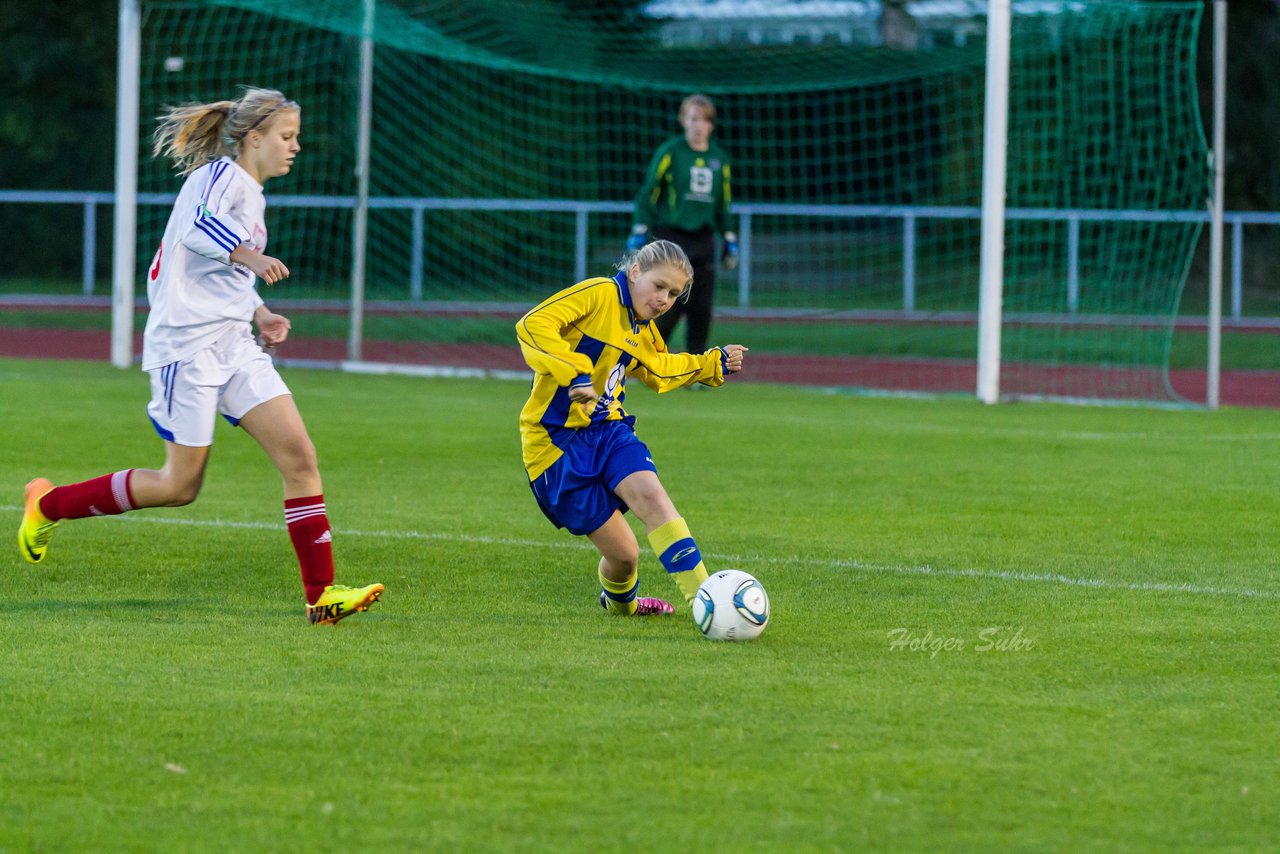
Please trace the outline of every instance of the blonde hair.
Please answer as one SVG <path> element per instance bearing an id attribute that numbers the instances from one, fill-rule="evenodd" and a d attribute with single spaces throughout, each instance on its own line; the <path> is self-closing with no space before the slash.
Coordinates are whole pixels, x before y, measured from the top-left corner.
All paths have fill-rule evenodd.
<path id="1" fill-rule="evenodd" d="M 685 278 L 685 289 L 680 297 L 686 298 L 692 288 L 693 268 L 683 249 L 675 243 L 664 240 L 657 240 L 647 244 L 624 258 L 617 267 L 620 272 L 628 272 L 633 265 L 638 265 L 639 271 L 643 273 L 657 266 L 667 265 L 681 272 Z"/>
<path id="2" fill-rule="evenodd" d="M 241 98 L 234 101 L 227 100 L 208 103 L 193 103 L 167 108 L 157 119 L 159 123 L 153 135 L 153 155 L 171 158 L 181 175 L 186 175 L 208 162 L 226 155 L 237 156 L 240 144 L 248 133 L 265 125 L 273 115 L 284 110 L 299 111 L 299 105 L 274 89 L 246 88 Z"/>
<path id="3" fill-rule="evenodd" d="M 687 110 L 695 107 L 701 109 L 709 122 L 714 125 L 716 120 L 716 108 L 711 98 L 703 94 L 694 94 L 687 97 L 682 101 L 678 114 L 678 119 L 683 120 Z"/>

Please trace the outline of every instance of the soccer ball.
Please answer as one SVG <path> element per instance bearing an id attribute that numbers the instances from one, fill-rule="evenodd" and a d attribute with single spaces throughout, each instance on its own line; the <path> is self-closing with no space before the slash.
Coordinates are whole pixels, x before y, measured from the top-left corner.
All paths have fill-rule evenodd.
<path id="1" fill-rule="evenodd" d="M 757 579 L 744 571 L 731 569 L 718 572 L 708 577 L 699 587 L 692 602 L 693 619 L 700 631 L 709 639 L 733 641 L 749 640 L 756 637 L 764 630 L 769 618 L 769 603 L 767 594 Z"/>

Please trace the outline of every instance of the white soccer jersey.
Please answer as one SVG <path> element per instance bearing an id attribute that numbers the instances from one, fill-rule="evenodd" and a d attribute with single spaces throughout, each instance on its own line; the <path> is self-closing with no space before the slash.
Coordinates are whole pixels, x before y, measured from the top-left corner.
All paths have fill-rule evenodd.
<path id="1" fill-rule="evenodd" d="M 147 284 L 150 312 L 145 330 L 142 369 L 149 370 L 190 358 L 233 326 L 251 322 L 255 309 L 264 302 L 255 288 L 256 275 L 246 267 L 230 263 L 229 254 L 246 241 L 255 251 L 262 252 L 268 239 L 264 222 L 265 202 L 262 186 L 230 158 L 224 157 L 196 169 L 185 180 L 167 224 L 163 239 L 150 267 Z"/>

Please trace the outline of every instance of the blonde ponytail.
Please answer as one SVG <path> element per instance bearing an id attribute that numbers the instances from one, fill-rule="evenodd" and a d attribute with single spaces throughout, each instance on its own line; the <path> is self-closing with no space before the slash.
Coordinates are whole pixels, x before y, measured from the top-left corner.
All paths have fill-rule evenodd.
<path id="1" fill-rule="evenodd" d="M 160 123 L 153 136 L 153 155 L 171 158 L 181 174 L 185 175 L 207 162 L 233 152 L 223 138 L 223 129 L 235 106 L 234 101 L 221 101 L 207 104 L 189 104 L 167 109 L 159 119 Z"/>
<path id="2" fill-rule="evenodd" d="M 159 123 L 153 135 L 153 155 L 170 158 L 180 173 L 186 175 L 208 162 L 224 156 L 236 156 L 241 142 L 249 131 L 263 128 L 275 113 L 285 110 L 299 111 L 299 105 L 276 90 L 247 88 L 239 100 L 188 104 L 166 109 L 158 119 Z"/>

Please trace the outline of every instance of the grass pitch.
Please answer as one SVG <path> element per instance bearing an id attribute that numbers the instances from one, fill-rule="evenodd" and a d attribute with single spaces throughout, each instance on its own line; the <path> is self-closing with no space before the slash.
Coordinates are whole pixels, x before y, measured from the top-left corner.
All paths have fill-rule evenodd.
<path id="1" fill-rule="evenodd" d="M 1280 420 L 1270 411 L 1206 412 L 863 398 L 748 384 L 656 397 L 637 387 L 628 400 L 666 484 L 713 568 L 739 567 L 759 576 L 771 595 L 774 619 L 757 642 L 719 645 L 699 637 L 683 607 L 673 619 L 610 619 L 596 604 L 594 551 L 542 519 L 523 478 L 516 425 L 524 384 L 286 372 L 320 452 L 341 582 L 388 584 L 382 603 L 333 629 L 307 626 L 274 469 L 249 437 L 220 424 L 203 493 L 194 506 L 63 523 L 40 567 L 24 564 L 12 544 L 1 575 L 0 714 L 7 738 L 0 768 L 0 851 L 55 850 L 783 850 L 1263 850 L 1280 844 L 1280 776 L 1273 733 L 1280 708 L 1276 651 Z M 37 473 L 63 483 L 131 466 L 158 466 L 162 451 L 144 416 L 148 385 L 141 373 L 82 363 L 0 361 L 0 504 L 15 531 L 23 483 Z M 675 596 L 654 557 L 642 555 L 641 593 Z"/>

